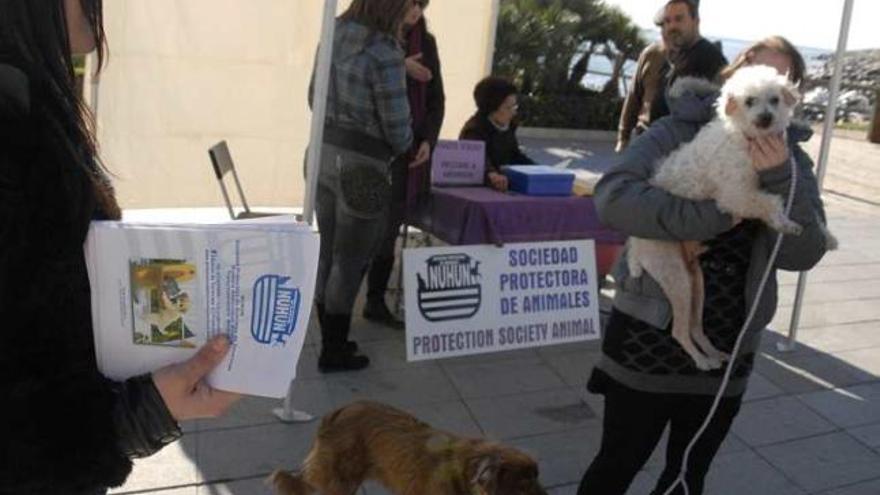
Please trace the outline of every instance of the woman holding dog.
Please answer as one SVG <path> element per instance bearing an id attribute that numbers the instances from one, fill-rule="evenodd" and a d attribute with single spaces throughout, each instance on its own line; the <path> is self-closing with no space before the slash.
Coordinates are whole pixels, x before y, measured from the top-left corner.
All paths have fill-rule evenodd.
<path id="1" fill-rule="evenodd" d="M 701 92 L 696 86 L 670 102 L 672 114 L 658 121 L 630 145 L 596 187 L 596 203 L 603 222 L 637 237 L 682 241 L 684 252 L 700 242 L 705 250 L 698 258 L 706 284 L 703 321 L 706 334 L 718 349 L 730 353 L 751 306 L 758 306 L 718 411 L 690 454 L 686 478 L 690 495 L 702 494 L 704 478 L 739 409 L 763 331 L 775 312 L 777 286 L 774 272 L 759 300 L 755 298 L 762 275 L 767 266 L 777 234 L 759 221 L 739 221 L 719 211 L 714 201 L 695 202 L 671 195 L 649 183 L 655 163 L 689 140 L 713 117 L 717 92 Z M 656 282 L 647 275 L 631 278 L 624 254 L 613 271 L 617 287 L 612 313 L 606 325 L 601 359 L 589 378 L 588 390 L 605 395 L 602 444 L 598 453 L 582 478 L 578 495 L 624 495 L 634 477 L 649 458 L 667 425 L 671 428 L 666 453 L 666 466 L 652 494 L 663 495 L 678 477 L 684 450 L 707 416 L 725 369 L 701 372 L 670 335 L 670 306 Z M 805 228 L 801 236 L 786 236 L 773 268 L 798 271 L 809 269 L 821 259 L 827 248 L 823 231 L 824 213 L 810 159 L 798 144 L 810 138 L 810 129 L 793 123 L 785 135 L 754 140 L 750 146 L 751 159 L 763 189 L 787 198 L 792 178 L 790 157 L 797 164 L 796 192 L 790 218 Z M 770 65 L 799 85 L 804 75 L 804 60 L 794 47 L 782 37 L 770 37 L 749 47 L 721 75 L 726 79 L 743 65 Z M 684 493 L 680 485 L 672 493 Z"/>
<path id="2" fill-rule="evenodd" d="M 98 373 L 93 342 L 89 285 L 84 258 L 83 245 L 90 220 L 120 218 L 120 209 L 99 158 L 80 95 L 75 90 L 72 54 L 85 54 L 98 48 L 99 60 L 103 57 L 102 0 L 0 0 L 0 323 L 0 386 L 4 399 L 0 425 L 0 493 L 93 495 L 123 483 L 132 467 L 130 458 L 148 456 L 182 435 L 177 421 L 218 415 L 238 399 L 237 395 L 212 389 L 201 379 L 224 358 L 229 346 L 225 339 L 213 340 L 187 362 L 116 383 Z"/>

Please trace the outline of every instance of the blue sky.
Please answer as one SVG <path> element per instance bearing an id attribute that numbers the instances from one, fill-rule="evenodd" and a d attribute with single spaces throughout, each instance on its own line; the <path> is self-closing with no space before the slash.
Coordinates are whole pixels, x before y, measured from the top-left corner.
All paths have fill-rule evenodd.
<path id="1" fill-rule="evenodd" d="M 752 41 L 774 34 L 783 35 L 799 46 L 827 49 L 836 49 L 844 0 L 701 0 L 701 29 L 704 35 Z M 880 30 L 876 25 L 880 16 L 880 0 L 854 0 L 854 10 L 847 48 L 851 50 L 871 48 L 880 48 Z M 653 27 L 652 19 L 659 6 L 664 4 L 664 0 L 605 0 L 607 4 L 618 5 L 642 27 Z"/>

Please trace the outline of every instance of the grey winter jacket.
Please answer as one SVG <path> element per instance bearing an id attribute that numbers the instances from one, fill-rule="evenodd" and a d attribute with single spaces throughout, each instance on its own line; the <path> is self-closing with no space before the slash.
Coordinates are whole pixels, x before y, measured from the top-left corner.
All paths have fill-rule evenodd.
<path id="1" fill-rule="evenodd" d="M 714 104 L 719 94 L 693 87 L 684 90 L 680 97 L 670 100 L 671 115 L 657 121 L 618 156 L 610 171 L 604 175 L 595 188 L 595 199 L 600 218 L 605 224 L 630 235 L 645 238 L 672 240 L 709 240 L 733 227 L 732 218 L 719 210 L 713 200 L 695 201 L 680 198 L 649 184 L 655 166 L 680 145 L 693 139 L 699 129 L 715 116 Z M 805 228 L 800 236 L 785 236 L 771 275 L 759 300 L 756 313 L 743 344 L 743 353 L 755 351 L 760 342 L 760 332 L 773 318 L 777 305 L 777 284 L 775 270 L 805 271 L 817 264 L 826 251 L 825 235 L 821 226 L 826 221 L 810 158 L 797 144 L 810 138 L 812 131 L 805 126 L 791 125 L 788 131 L 790 151 L 797 165 L 796 191 L 790 217 Z M 625 252 L 612 270 L 616 285 L 614 304 L 615 309 L 664 330 L 671 321 L 671 308 L 658 284 L 646 273 L 637 278 L 630 276 Z M 746 307 L 750 308 L 755 301 L 761 279 L 778 234 L 762 224 L 756 235 L 746 280 Z M 787 198 L 792 178 L 790 161 L 759 174 L 762 188 Z M 672 392 L 667 384 L 651 383 L 652 377 L 622 376 L 612 362 L 601 368 L 619 381 L 639 389 Z M 731 385 L 728 395 L 742 392 L 745 383 Z M 718 381 L 706 379 L 706 393 Z M 693 384 L 688 384 L 681 392 L 693 392 Z M 645 380 L 649 382 L 634 384 L 632 380 Z"/>

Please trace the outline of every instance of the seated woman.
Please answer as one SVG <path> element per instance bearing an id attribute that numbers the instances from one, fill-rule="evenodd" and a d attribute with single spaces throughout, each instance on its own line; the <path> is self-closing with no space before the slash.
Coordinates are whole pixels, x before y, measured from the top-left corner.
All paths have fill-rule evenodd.
<path id="1" fill-rule="evenodd" d="M 521 151 L 516 135 L 516 126 L 513 121 L 518 109 L 517 98 L 518 91 L 515 85 L 502 78 L 490 76 L 480 81 L 474 89 L 474 97 L 478 110 L 465 124 L 460 133 L 459 139 L 478 140 L 486 143 L 486 185 L 500 191 L 506 191 L 508 187 L 508 180 L 500 170 L 501 165 L 526 164 L 536 163 Z"/>

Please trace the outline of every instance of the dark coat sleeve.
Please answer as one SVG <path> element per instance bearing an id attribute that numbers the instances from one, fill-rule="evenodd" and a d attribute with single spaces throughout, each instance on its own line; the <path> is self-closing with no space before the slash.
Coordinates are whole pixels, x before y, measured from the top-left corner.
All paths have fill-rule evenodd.
<path id="1" fill-rule="evenodd" d="M 464 125 L 459 135 L 459 139 L 466 140 L 481 141 L 485 143 L 485 174 L 487 175 L 491 172 L 500 172 L 499 165 L 492 160 L 490 149 L 490 142 L 491 136 L 486 126 L 480 124 L 481 117 L 475 115 Z"/>
<path id="2" fill-rule="evenodd" d="M 803 231 L 799 236 L 785 235 L 776 262 L 776 268 L 794 271 L 808 271 L 819 262 L 829 247 L 827 233 L 825 212 L 820 196 L 817 181 L 812 169 L 814 164 L 807 154 L 797 145 L 791 145 L 791 151 L 793 160 L 797 167 L 794 194 L 789 217 L 803 227 Z M 790 194 L 793 177 L 791 163 L 788 162 L 777 167 L 759 173 L 762 188 L 768 191 L 780 195 L 786 202 Z"/>
<path id="3" fill-rule="evenodd" d="M 51 144 L 43 141 L 45 131 L 31 101 L 27 78 L 19 71 L 0 65 L 0 263 L 0 386 L 4 396 L 0 419 L 0 493 L 72 493 L 78 490 L 104 488 L 123 483 L 131 468 L 126 446 L 139 439 L 120 436 L 120 417 L 139 422 L 145 415 L 168 414 L 163 402 L 160 409 L 141 408 L 137 413 L 127 406 L 137 403 L 146 406 L 148 400 L 120 402 L 118 394 L 125 392 L 142 397 L 153 390 L 138 383 L 125 384 L 110 381 L 99 373 L 94 356 L 89 283 L 85 267 L 82 240 L 94 199 L 84 172 L 66 163 L 67 169 L 52 159 Z M 141 427 L 155 437 L 159 432 Z M 70 204 L 77 197 L 81 202 Z"/>
<path id="4" fill-rule="evenodd" d="M 537 163 L 531 158 L 523 152 L 518 140 L 518 139 L 514 133 L 513 140 L 514 145 L 513 148 L 513 159 L 511 163 L 519 164 L 523 165 L 534 164 Z"/>
<path id="5" fill-rule="evenodd" d="M 693 50 L 686 59 L 684 66 L 676 69 L 675 78 L 687 76 L 695 77 L 712 81 L 716 80 L 720 72 L 728 63 L 721 50 L 713 43 L 707 39 L 703 38 L 694 46 Z"/>
<path id="6" fill-rule="evenodd" d="M 416 133 L 417 142 L 428 141 L 433 149 L 438 141 L 445 115 L 445 93 L 438 48 L 435 37 L 427 32 L 422 49 L 424 63 L 434 76 L 427 86 L 427 110 L 424 122 Z"/>

